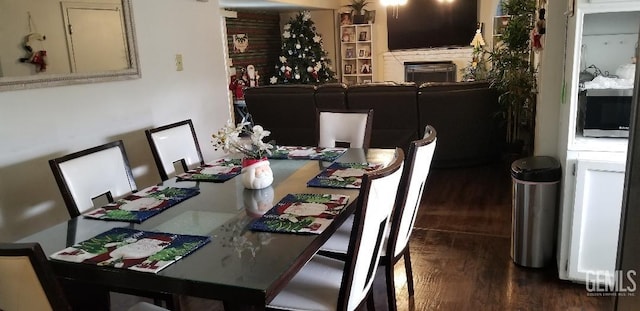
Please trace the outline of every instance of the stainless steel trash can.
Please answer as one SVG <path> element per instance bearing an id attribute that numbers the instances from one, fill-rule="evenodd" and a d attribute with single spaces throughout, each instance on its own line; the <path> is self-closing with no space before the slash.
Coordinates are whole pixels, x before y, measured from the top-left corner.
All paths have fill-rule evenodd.
<path id="1" fill-rule="evenodd" d="M 515 264 L 527 267 L 538 268 L 544 267 L 553 259 L 555 252 L 556 228 L 558 213 L 558 188 L 561 177 L 560 163 L 555 158 L 544 156 L 534 156 L 514 161 L 511 166 L 512 184 L 512 223 L 511 246 L 511 256 Z"/>

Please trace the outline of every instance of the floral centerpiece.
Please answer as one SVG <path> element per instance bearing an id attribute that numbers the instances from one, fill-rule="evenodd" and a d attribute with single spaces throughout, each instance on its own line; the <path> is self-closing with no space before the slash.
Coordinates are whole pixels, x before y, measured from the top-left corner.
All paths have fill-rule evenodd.
<path id="1" fill-rule="evenodd" d="M 245 187 L 249 189 L 261 189 L 270 186 L 273 181 L 273 174 L 267 157 L 274 148 L 273 144 L 264 142 L 263 139 L 270 135 L 270 131 L 264 130 L 262 126 L 256 125 L 249 129 L 250 122 L 243 119 L 239 124 L 235 125 L 230 121 L 222 128 L 212 135 L 215 150 L 221 149 L 226 153 L 239 153 L 243 155 L 241 179 Z"/>

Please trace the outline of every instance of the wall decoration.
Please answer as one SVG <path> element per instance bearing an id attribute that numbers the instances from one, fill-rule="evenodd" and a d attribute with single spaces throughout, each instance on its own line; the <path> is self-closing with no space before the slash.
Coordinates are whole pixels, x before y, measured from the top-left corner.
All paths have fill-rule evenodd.
<path id="1" fill-rule="evenodd" d="M 234 34 L 233 37 L 234 51 L 242 53 L 244 53 L 248 47 L 249 42 L 247 34 Z"/>

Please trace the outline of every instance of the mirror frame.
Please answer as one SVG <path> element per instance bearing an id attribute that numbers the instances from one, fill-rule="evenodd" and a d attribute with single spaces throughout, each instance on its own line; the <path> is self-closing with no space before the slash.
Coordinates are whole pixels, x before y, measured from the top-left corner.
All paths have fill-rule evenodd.
<path id="1" fill-rule="evenodd" d="M 137 79 L 141 77 L 135 34 L 134 22 L 132 12 L 132 0 L 122 0 L 123 16 L 128 47 L 128 53 L 131 68 L 123 70 L 103 72 L 87 73 L 48 74 L 14 77 L 0 77 L 0 91 L 8 91 L 69 85 L 115 81 Z"/>

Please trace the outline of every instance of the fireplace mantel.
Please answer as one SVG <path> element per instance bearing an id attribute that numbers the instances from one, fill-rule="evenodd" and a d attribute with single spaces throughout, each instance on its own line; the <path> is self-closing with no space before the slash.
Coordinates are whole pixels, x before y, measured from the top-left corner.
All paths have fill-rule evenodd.
<path id="1" fill-rule="evenodd" d="M 464 48 L 438 49 L 430 49 L 410 50 L 387 52 L 383 53 L 384 67 L 383 81 L 404 82 L 404 64 L 412 62 L 432 62 L 451 61 L 460 69 L 464 68 L 470 63 L 473 47 L 466 47 Z M 461 80 L 461 75 L 458 69 L 456 82 Z"/>

